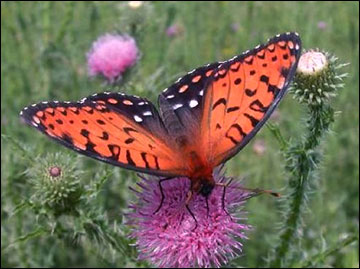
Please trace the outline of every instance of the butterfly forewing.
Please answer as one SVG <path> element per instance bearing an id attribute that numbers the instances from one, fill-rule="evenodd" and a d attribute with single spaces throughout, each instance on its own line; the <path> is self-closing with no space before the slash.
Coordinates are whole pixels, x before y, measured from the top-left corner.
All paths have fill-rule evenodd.
<path id="1" fill-rule="evenodd" d="M 25 108 L 22 112 L 22 118 L 29 124 L 35 127 L 42 132 L 66 146 L 88 156 L 119 166 L 143 172 L 160 175 L 175 175 L 184 173 L 178 154 L 168 144 L 167 132 L 154 106 L 148 101 L 144 99 L 116 93 L 104 93 L 85 98 L 79 102 L 74 103 L 68 102 L 54 102 L 42 103 Z"/>
<path id="2" fill-rule="evenodd" d="M 277 105 L 284 94 L 295 71 L 300 53 L 300 40 L 295 33 L 287 33 L 272 39 L 266 44 L 224 63 L 218 67 L 212 77 L 212 81 L 209 82 L 203 102 L 203 116 L 201 121 L 202 147 L 209 162 L 214 166 L 226 161 L 234 155 L 247 144 L 265 122 Z"/>
<path id="3" fill-rule="evenodd" d="M 163 92 L 159 97 L 159 104 L 165 124 L 171 134 L 176 136 L 183 135 L 194 140 L 194 136 L 198 136 L 198 132 L 200 127 L 200 121 L 203 110 L 202 109 L 202 101 L 207 84 L 213 72 L 220 63 L 213 63 L 193 70 L 184 76 L 180 78 L 172 85 L 163 91 Z M 172 111 L 169 116 L 165 115 L 170 109 Z M 172 130 L 172 125 L 175 125 L 176 129 Z"/>

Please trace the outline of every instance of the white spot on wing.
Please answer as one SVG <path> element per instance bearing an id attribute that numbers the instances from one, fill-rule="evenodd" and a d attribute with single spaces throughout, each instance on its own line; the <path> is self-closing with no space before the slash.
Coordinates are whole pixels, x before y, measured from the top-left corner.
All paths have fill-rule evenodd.
<path id="1" fill-rule="evenodd" d="M 182 107 L 184 105 L 182 104 L 175 104 L 173 107 L 174 111 L 175 110 Z"/>
<path id="2" fill-rule="evenodd" d="M 199 93 L 200 96 L 203 96 L 204 91 L 202 89 Z"/>
<path id="3" fill-rule="evenodd" d="M 171 99 L 175 97 L 175 95 L 169 95 L 165 98 L 170 99 Z"/>
<path id="4" fill-rule="evenodd" d="M 145 104 L 145 102 L 139 102 L 138 105 L 141 106 Z"/>
<path id="5" fill-rule="evenodd" d="M 192 108 L 196 107 L 198 105 L 198 101 L 194 99 L 189 102 L 189 106 Z"/>
<path id="6" fill-rule="evenodd" d="M 42 104 L 47 104 L 48 102 L 47 101 L 43 101 Z"/>
<path id="7" fill-rule="evenodd" d="M 165 93 L 168 89 L 169 88 L 166 88 L 162 91 Z"/>
<path id="8" fill-rule="evenodd" d="M 32 125 L 36 127 L 38 127 L 38 123 L 37 125 L 35 122 L 32 122 Z"/>
<path id="9" fill-rule="evenodd" d="M 37 105 L 35 104 L 30 105 L 33 107 L 34 107 Z"/>
<path id="10" fill-rule="evenodd" d="M 142 122 L 143 121 L 142 118 L 136 115 L 134 115 L 134 120 L 137 122 Z"/>
<path id="11" fill-rule="evenodd" d="M 151 111 L 147 111 L 143 113 L 143 116 L 152 116 L 152 112 Z"/>
<path id="12" fill-rule="evenodd" d="M 299 50 L 299 44 L 296 44 L 295 49 L 298 50 Z"/>
<path id="13" fill-rule="evenodd" d="M 280 37 L 280 34 L 277 34 L 276 37 Z"/>
<path id="14" fill-rule="evenodd" d="M 259 45 L 258 45 L 254 48 L 257 49 L 261 46 Z"/>

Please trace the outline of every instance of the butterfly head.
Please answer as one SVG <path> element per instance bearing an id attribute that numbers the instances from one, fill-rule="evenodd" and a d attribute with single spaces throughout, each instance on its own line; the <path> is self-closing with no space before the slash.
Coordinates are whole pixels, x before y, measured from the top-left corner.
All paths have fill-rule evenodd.
<path id="1" fill-rule="evenodd" d="M 212 191 L 215 186 L 214 182 L 210 181 L 207 179 L 202 179 L 200 182 L 200 187 L 199 192 L 202 196 L 207 197 L 211 194 Z"/>

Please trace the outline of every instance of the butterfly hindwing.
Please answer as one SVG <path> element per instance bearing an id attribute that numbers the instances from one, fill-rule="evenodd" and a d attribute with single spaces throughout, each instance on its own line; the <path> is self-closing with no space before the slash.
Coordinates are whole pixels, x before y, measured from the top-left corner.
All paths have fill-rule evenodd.
<path id="1" fill-rule="evenodd" d="M 166 142 L 168 141 L 167 132 L 157 111 L 153 105 L 145 99 L 117 93 L 101 93 L 83 99 L 79 102 L 45 102 L 25 108 L 21 113 L 22 117 L 28 124 L 33 126 L 48 136 L 64 145 L 85 155 L 119 166 L 147 173 L 167 176 L 183 173 L 177 154 Z"/>
<path id="2" fill-rule="evenodd" d="M 216 70 L 205 92 L 201 125 L 202 141 L 201 145 L 209 162 L 214 166 L 224 162 L 234 155 L 249 142 L 269 117 L 285 93 L 295 72 L 301 49 L 300 38 L 294 33 L 287 33 L 273 38 L 266 44 L 257 47 L 220 65 Z"/>

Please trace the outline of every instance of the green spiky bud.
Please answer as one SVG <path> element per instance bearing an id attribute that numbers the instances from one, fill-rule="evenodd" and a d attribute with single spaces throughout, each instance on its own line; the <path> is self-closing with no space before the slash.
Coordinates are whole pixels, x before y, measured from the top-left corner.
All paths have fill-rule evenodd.
<path id="1" fill-rule="evenodd" d="M 306 103 L 311 106 L 318 106 L 327 102 L 332 97 L 336 96 L 338 90 L 343 88 L 344 84 L 342 83 L 344 78 L 349 74 L 345 73 L 341 73 L 340 69 L 349 64 L 339 64 L 336 57 L 327 52 L 316 50 L 309 50 L 301 55 L 296 73 L 291 90 L 295 98 L 301 103 Z"/>
<path id="2" fill-rule="evenodd" d="M 76 206 L 83 190 L 82 186 L 81 186 L 79 177 L 81 172 L 77 170 L 77 162 L 72 158 L 66 155 L 56 154 L 50 154 L 45 157 L 36 157 L 35 165 L 28 169 L 28 174 L 31 178 L 31 182 L 35 190 L 35 192 L 31 199 L 36 204 L 47 209 L 52 211 L 55 215 L 59 215 L 63 213 L 72 211 Z"/>

